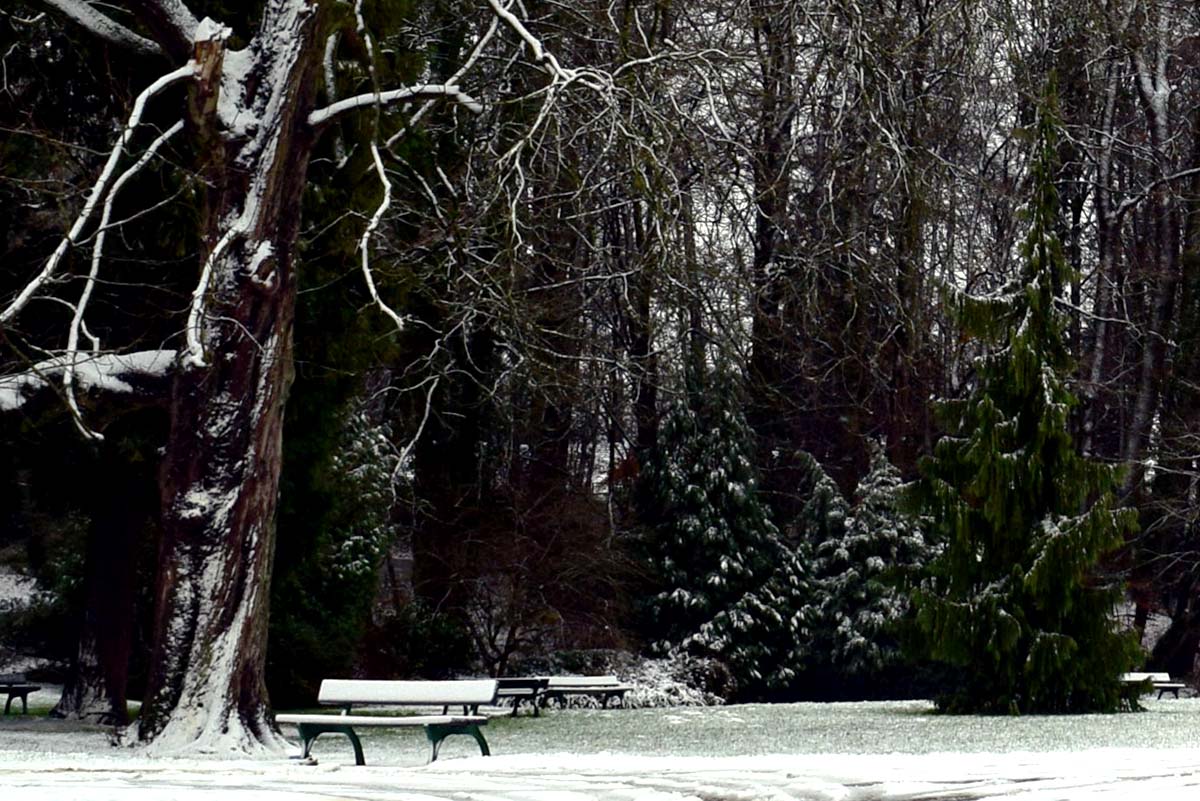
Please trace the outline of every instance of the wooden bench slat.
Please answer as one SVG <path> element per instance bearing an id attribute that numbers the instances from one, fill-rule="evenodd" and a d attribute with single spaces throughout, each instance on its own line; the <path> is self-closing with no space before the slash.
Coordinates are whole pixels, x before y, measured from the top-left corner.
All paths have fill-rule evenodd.
<path id="1" fill-rule="evenodd" d="M 609 675 L 605 676 L 557 676 L 547 677 L 550 689 L 564 689 L 578 687 L 598 687 L 619 685 L 619 680 L 614 676 Z"/>

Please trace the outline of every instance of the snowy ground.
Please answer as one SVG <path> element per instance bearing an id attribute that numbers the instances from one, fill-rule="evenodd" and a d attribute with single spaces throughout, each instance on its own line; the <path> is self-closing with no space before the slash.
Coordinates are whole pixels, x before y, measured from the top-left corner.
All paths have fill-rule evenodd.
<path id="1" fill-rule="evenodd" d="M 360 799 L 387 801 L 585 801 L 740 801 L 918 799 L 961 801 L 996 798 L 1047 801 L 1059 799 L 1140 799 L 1192 801 L 1200 795 L 1200 699 L 1149 701 L 1144 714 L 1047 718 L 955 718 L 932 715 L 924 702 L 744 706 L 658 710 L 553 710 L 541 718 L 495 719 L 486 728 L 494 756 L 481 758 L 468 738 L 451 738 L 437 763 L 425 765 L 429 748 L 419 730 L 364 731 L 362 735 L 368 766 L 356 767 L 346 739 L 329 734 L 317 742 L 315 767 L 288 760 L 151 759 L 137 749 L 112 746 L 106 730 L 79 731 L 47 719 L 0 719 L 0 800 L 12 801 L 143 801 L 213 799 L 282 801 Z M 45 692 L 33 701 L 48 707 L 54 696 Z"/>

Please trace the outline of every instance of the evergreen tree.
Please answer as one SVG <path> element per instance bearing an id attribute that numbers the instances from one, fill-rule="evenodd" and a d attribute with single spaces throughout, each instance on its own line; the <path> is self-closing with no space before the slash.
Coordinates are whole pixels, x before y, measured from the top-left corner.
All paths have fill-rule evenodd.
<path id="1" fill-rule="evenodd" d="M 651 455 L 642 480 L 644 516 L 651 525 L 646 538 L 646 561 L 658 588 L 646 602 L 647 628 L 657 651 L 693 650 L 717 655 L 730 666 L 746 694 L 785 686 L 796 673 L 798 650 L 807 640 L 802 613 L 808 590 L 801 558 L 782 540 L 757 492 L 757 479 L 752 456 L 752 435 L 740 410 L 738 385 L 731 375 L 718 369 L 701 378 L 691 378 L 686 396 L 672 406 L 661 425 L 655 450 Z"/>
<path id="2" fill-rule="evenodd" d="M 802 474 L 801 487 L 802 496 L 806 498 L 797 521 L 799 529 L 798 538 L 805 540 L 816 550 L 817 565 L 822 561 L 823 555 L 839 548 L 844 537 L 846 524 L 850 513 L 850 509 L 837 484 L 812 454 L 802 452 L 799 456 L 799 466 Z"/>
<path id="3" fill-rule="evenodd" d="M 353 666 L 376 599 L 379 568 L 385 553 L 398 534 L 392 513 L 399 487 L 394 474 L 399 463 L 387 423 L 378 422 L 361 399 L 352 399 L 340 409 L 299 409 L 296 413 L 328 415 L 328 444 L 313 436 L 296 436 L 295 442 L 309 446 L 315 457 L 308 465 L 292 465 L 299 480 L 284 509 L 296 542 L 289 543 L 288 557 L 274 583 L 268 675 L 273 698 L 282 704 L 301 704 L 314 697 L 321 677 L 348 673 Z"/>
<path id="4" fill-rule="evenodd" d="M 844 547 L 849 507 L 839 488 L 817 459 L 807 452 L 800 452 L 797 459 L 800 476 L 798 495 L 805 499 L 793 526 L 790 538 L 812 555 L 809 561 L 812 590 L 805 609 L 805 618 L 812 622 L 812 638 L 809 661 L 804 668 L 821 672 L 824 685 L 836 674 L 833 655 L 835 630 L 838 624 L 836 609 L 841 600 L 833 597 L 833 581 L 848 568 L 849 556 Z"/>
<path id="5" fill-rule="evenodd" d="M 817 569 L 821 578 L 821 600 L 820 619 L 829 639 L 829 660 L 840 675 L 863 676 L 871 675 L 900 660 L 895 628 L 909 610 L 908 593 L 928 558 L 928 549 L 919 528 L 898 507 L 902 484 L 899 470 L 889 462 L 881 443 L 871 441 L 871 467 L 858 486 L 853 514 L 846 520 L 841 541 L 828 541 L 819 552 Z"/>
<path id="6" fill-rule="evenodd" d="M 975 360 L 976 382 L 967 399 L 939 404 L 949 430 L 924 464 L 914 495 L 944 550 L 934 564 L 931 579 L 917 596 L 918 620 L 934 658 L 959 667 L 963 686 L 939 704 L 949 711 L 1044 713 L 1116 710 L 1120 705 L 1119 673 L 1132 667 L 1139 651 L 1130 636 L 1117 630 L 1111 615 L 1121 589 L 1098 576 L 1098 563 L 1136 525 L 1133 510 L 1114 508 L 1115 469 L 1080 457 L 1073 446 L 1067 419 L 1075 400 L 1064 382 L 1071 368 L 1065 337 L 1067 321 L 1054 302 L 1070 276 L 1055 229 L 1058 201 L 1054 183 L 1057 125 L 1052 90 L 1041 106 L 1035 132 L 1022 268 L 1018 279 L 993 297 L 953 296 L 953 311 L 966 333 L 980 341 L 984 353 Z"/>

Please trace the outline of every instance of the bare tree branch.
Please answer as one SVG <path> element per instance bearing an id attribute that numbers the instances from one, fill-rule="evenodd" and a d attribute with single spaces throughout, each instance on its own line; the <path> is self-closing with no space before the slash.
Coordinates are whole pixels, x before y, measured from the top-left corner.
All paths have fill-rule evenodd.
<path id="1" fill-rule="evenodd" d="M 152 34 L 162 49 L 178 60 L 185 60 L 191 55 L 194 35 L 199 21 L 182 0 L 125 0 L 124 4 Z"/>
<path id="2" fill-rule="evenodd" d="M 107 42 L 147 55 L 163 55 L 164 51 L 157 43 L 138 34 L 101 13 L 94 5 L 86 0 L 42 0 L 45 4 L 72 20 L 90 33 Z"/>
<path id="3" fill-rule="evenodd" d="M 52 277 L 69 248 L 76 243 L 99 203 L 108 191 L 116 167 L 129 141 L 140 122 L 148 100 L 169 86 L 192 75 L 194 70 L 194 63 L 189 63 L 157 79 L 139 94 L 123 132 L 114 146 L 104 167 L 92 190 L 86 203 L 68 234 L 63 238 L 40 272 L 18 295 L 0 315 L 0 325 L 6 324 L 18 314 L 28 302 Z"/>

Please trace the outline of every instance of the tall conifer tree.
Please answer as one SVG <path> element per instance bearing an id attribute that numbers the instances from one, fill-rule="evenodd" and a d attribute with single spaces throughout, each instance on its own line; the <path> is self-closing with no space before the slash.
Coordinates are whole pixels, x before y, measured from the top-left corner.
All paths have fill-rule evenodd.
<path id="1" fill-rule="evenodd" d="M 1114 508 L 1115 471 L 1112 467 L 1084 459 L 1075 450 L 1068 429 L 1069 410 L 1076 402 L 1064 381 L 1071 367 L 1066 341 L 1067 319 L 1055 303 L 1071 276 L 1054 229 L 1060 205 L 1055 187 L 1057 122 L 1053 88 L 1041 104 L 1034 133 L 1022 269 L 1017 279 L 992 297 L 952 296 L 953 313 L 966 333 L 980 343 L 974 386 L 967 399 L 940 403 L 948 430 L 924 465 L 913 495 L 931 521 L 933 538 L 944 545 L 927 586 L 917 596 L 920 624 L 935 659 L 961 667 L 962 687 L 939 702 L 945 710 L 965 712 L 1051 713 L 1116 710 L 1121 702 L 1118 674 L 1132 667 L 1139 650 L 1130 635 L 1117 631 L 1111 614 L 1121 589 L 1098 576 L 1098 563 L 1136 525 L 1134 510 Z"/>

